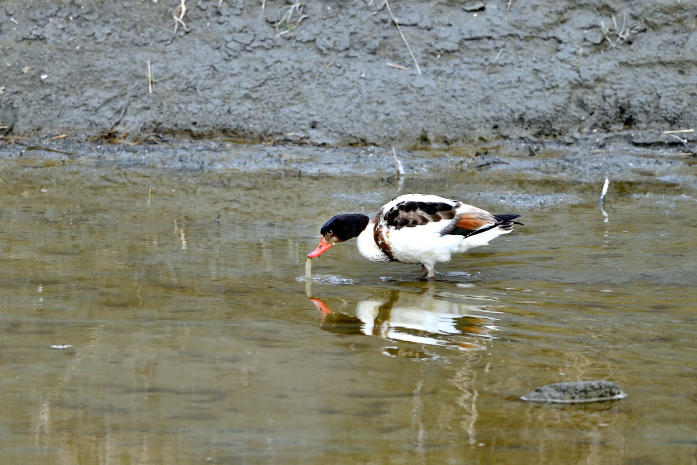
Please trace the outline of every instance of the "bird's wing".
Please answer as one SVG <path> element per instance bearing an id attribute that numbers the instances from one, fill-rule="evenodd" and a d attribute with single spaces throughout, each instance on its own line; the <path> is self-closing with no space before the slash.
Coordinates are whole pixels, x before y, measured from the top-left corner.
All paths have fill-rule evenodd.
<path id="1" fill-rule="evenodd" d="M 378 213 L 382 218 L 382 222 L 387 226 L 398 230 L 404 228 L 410 228 L 431 223 L 435 223 L 444 220 L 454 220 L 458 214 L 458 208 L 461 204 L 456 202 L 442 201 L 428 201 L 404 200 L 390 206 L 388 210 Z"/>

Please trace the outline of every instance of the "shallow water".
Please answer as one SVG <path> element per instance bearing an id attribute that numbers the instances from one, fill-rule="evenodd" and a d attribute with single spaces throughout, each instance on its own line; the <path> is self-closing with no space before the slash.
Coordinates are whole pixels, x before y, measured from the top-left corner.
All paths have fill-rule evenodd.
<path id="1" fill-rule="evenodd" d="M 353 243 L 341 244 L 313 262 L 313 282 L 304 279 L 305 256 L 317 245 L 319 226 L 335 212 L 372 211 L 396 194 L 397 187 L 377 177 L 298 177 L 281 173 L 167 172 L 131 167 L 5 162 L 0 167 L 0 365 L 1 380 L 0 445 L 5 463 L 592 463 L 691 463 L 697 455 L 697 318 L 695 311 L 695 196 L 673 185 L 610 186 L 606 222 L 596 203 L 600 186 L 525 179 L 502 180 L 482 172 L 455 178 L 408 177 L 401 192 L 426 192 L 464 199 L 497 213 L 520 213 L 525 225 L 489 246 L 439 266 L 437 280 L 421 282 L 419 266 L 371 264 L 360 257 Z M 622 401 L 582 405 L 531 405 L 518 399 L 541 384 L 586 379 L 610 379 L 629 395 Z"/>

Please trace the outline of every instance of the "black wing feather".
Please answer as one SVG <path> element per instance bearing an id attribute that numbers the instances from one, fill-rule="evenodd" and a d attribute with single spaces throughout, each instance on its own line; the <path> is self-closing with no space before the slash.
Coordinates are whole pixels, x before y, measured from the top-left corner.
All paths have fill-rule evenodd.
<path id="1" fill-rule="evenodd" d="M 453 205 L 445 202 L 426 202 L 404 201 L 395 205 L 384 215 L 385 223 L 387 226 L 399 229 L 406 227 L 413 227 L 431 222 L 438 222 L 442 220 L 450 220 L 455 218 L 456 212 L 457 204 Z"/>

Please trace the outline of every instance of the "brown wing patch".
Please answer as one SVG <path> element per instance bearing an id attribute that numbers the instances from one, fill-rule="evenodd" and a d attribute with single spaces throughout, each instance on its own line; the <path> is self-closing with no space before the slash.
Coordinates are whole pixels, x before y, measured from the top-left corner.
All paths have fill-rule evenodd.
<path id="1" fill-rule="evenodd" d="M 397 261 L 395 259 L 389 243 L 389 229 L 384 230 L 377 223 L 373 230 L 373 237 L 376 244 L 390 261 Z"/>
<path id="2" fill-rule="evenodd" d="M 426 224 L 432 222 L 438 222 L 442 220 L 451 220 L 455 218 L 457 213 L 455 209 L 458 206 L 443 202 L 424 202 L 407 201 L 399 203 L 390 209 L 384 216 L 385 225 L 397 229 L 408 227 L 413 227 Z"/>
<path id="3" fill-rule="evenodd" d="M 395 259 L 388 241 L 388 236 L 384 234 L 383 228 L 382 228 L 378 219 L 382 217 L 383 213 L 382 209 L 377 212 L 375 219 L 373 221 L 373 239 L 376 244 L 390 261 L 395 261 Z"/>
<path id="4" fill-rule="evenodd" d="M 460 228 L 473 231 L 492 224 L 495 223 L 494 218 L 481 215 L 482 214 L 465 214 L 460 217 L 457 223 L 457 227 Z"/>

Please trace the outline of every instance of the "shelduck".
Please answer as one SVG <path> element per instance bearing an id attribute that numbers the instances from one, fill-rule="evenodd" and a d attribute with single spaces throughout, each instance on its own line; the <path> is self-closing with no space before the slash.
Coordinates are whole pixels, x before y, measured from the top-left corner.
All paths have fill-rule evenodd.
<path id="1" fill-rule="evenodd" d="M 486 245 L 497 236 L 511 232 L 514 224 L 523 224 L 513 221 L 521 216 L 517 214 L 492 214 L 482 209 L 457 201 L 434 195 L 406 194 L 395 198 L 383 206 L 372 219 L 363 214 L 343 214 L 333 217 L 322 226 L 320 232 L 322 236 L 318 247 L 307 256 L 311 258 L 320 256 L 336 244 L 356 237 L 358 249 L 361 255 L 374 262 L 397 262 L 411 264 L 421 264 L 425 277 L 431 278 L 435 276 L 435 263 L 450 261 L 452 253 L 463 253 L 472 248 Z"/>

